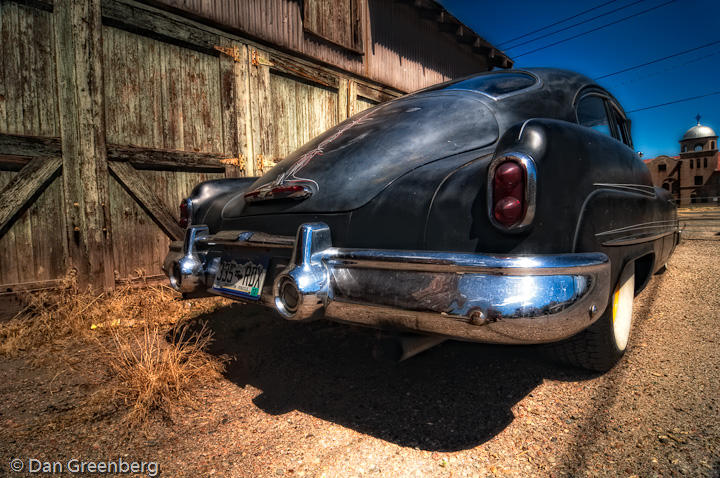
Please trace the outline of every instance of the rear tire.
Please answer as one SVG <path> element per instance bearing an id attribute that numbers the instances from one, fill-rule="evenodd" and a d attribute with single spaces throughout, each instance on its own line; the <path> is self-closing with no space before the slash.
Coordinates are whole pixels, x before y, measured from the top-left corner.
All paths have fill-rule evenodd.
<path id="1" fill-rule="evenodd" d="M 622 357 L 626 350 L 632 323 L 632 314 L 634 294 L 634 268 L 631 264 L 621 276 L 619 283 L 611 296 L 607 307 L 601 318 L 584 331 L 562 342 L 551 345 L 551 352 L 556 358 L 565 363 L 578 367 L 594 371 L 603 372 L 610 370 Z"/>

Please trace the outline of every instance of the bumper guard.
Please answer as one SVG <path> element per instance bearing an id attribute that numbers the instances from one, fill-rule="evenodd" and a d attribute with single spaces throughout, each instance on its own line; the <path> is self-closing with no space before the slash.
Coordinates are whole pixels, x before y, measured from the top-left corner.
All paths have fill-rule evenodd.
<path id="1" fill-rule="evenodd" d="M 221 255 L 242 257 L 243 250 L 263 248 L 275 257 L 275 268 L 270 268 L 260 301 L 290 320 L 307 320 L 324 317 L 333 320 L 374 327 L 402 329 L 479 342 L 519 344 L 553 342 L 572 336 L 592 324 L 605 310 L 610 293 L 610 261 L 603 253 L 584 253 L 549 255 L 491 255 L 485 254 L 336 248 L 332 246 L 330 228 L 322 222 L 300 225 L 296 238 L 243 231 L 224 231 L 211 237 L 206 226 L 190 226 L 183 243 L 173 243 L 163 267 L 174 288 L 188 294 L 218 293 L 211 288 Z"/>

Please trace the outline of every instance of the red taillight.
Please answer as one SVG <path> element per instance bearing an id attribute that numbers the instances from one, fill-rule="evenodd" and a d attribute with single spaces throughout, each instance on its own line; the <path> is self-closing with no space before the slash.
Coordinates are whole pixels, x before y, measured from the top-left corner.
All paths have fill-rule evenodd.
<path id="1" fill-rule="evenodd" d="M 524 170 L 520 164 L 512 160 L 507 160 L 499 165 L 495 170 L 492 182 L 492 213 L 495 220 L 502 225 L 506 227 L 510 227 L 519 223 L 523 218 L 526 209 L 525 200 L 525 195 L 526 179 Z"/>
<path id="2" fill-rule="evenodd" d="M 180 218 L 178 222 L 181 228 L 187 228 L 190 224 L 190 213 L 191 215 L 190 206 L 190 199 L 184 199 L 180 204 L 179 208 L 180 210 Z"/>
<path id="3" fill-rule="evenodd" d="M 245 201 L 249 203 L 263 201 L 285 199 L 303 200 L 311 196 L 312 190 L 306 181 L 305 184 L 277 185 L 266 185 L 249 192 L 244 195 Z"/>

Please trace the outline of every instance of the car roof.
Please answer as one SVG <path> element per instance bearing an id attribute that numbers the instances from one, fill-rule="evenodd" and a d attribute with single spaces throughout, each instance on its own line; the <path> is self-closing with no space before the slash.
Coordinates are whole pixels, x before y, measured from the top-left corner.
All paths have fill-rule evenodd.
<path id="1" fill-rule="evenodd" d="M 441 83 L 419 91 L 415 94 L 443 91 L 464 91 L 468 94 L 478 94 L 486 98 L 486 104 L 500 117 L 504 117 L 510 122 L 532 117 L 548 117 L 575 122 L 574 105 L 581 93 L 594 90 L 609 96 L 622 109 L 616 99 L 607 91 L 587 76 L 573 71 L 554 68 L 524 68 L 515 69 L 494 70 L 475 74 Z M 534 77 L 536 82 L 507 93 L 496 95 L 471 87 L 464 87 L 464 84 L 473 84 L 472 80 L 484 77 L 501 76 L 507 77 L 512 73 Z"/>

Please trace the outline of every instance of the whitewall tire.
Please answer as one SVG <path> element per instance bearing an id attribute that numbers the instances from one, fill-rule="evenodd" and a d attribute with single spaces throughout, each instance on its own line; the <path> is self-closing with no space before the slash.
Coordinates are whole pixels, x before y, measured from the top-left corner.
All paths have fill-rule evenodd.
<path id="1" fill-rule="evenodd" d="M 627 347 L 632 327 L 633 301 L 635 292 L 634 262 L 625 265 L 602 316 L 586 330 L 560 343 L 552 344 L 550 349 L 553 355 L 561 361 L 577 367 L 603 372 L 612 368 L 623 356 Z"/>

